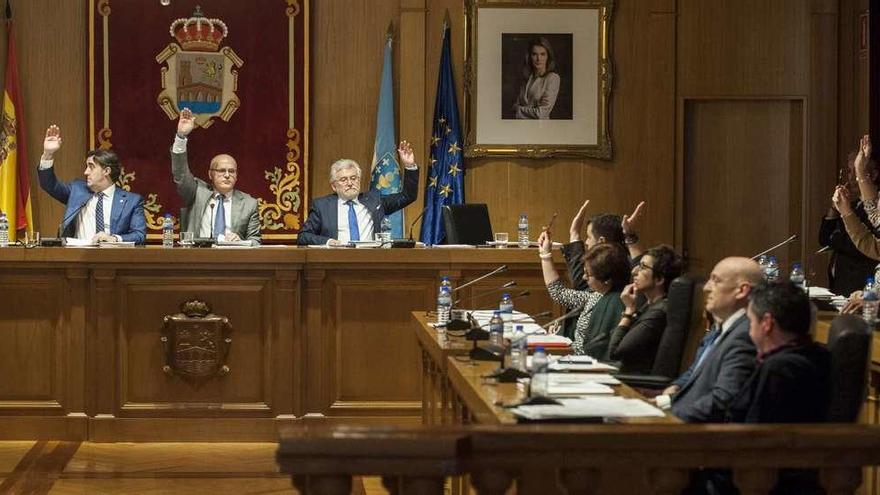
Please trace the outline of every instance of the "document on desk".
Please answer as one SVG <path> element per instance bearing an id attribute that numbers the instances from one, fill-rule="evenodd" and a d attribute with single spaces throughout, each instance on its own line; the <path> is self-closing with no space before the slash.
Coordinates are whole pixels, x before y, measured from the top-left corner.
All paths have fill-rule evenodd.
<path id="1" fill-rule="evenodd" d="M 131 247 L 135 247 L 135 241 L 121 241 L 117 242 L 100 242 L 97 247 L 106 248 L 112 248 Z"/>
<path id="2" fill-rule="evenodd" d="M 632 399 L 615 396 L 607 397 L 599 397 L 559 399 L 560 405 L 529 405 L 519 406 L 510 410 L 516 417 L 531 420 L 548 420 L 594 418 L 625 418 L 648 417 L 662 417 L 666 416 L 661 410 L 640 399 Z"/>
<path id="3" fill-rule="evenodd" d="M 548 385 L 548 395 L 554 397 L 575 397 L 585 395 L 614 395 L 614 390 L 609 386 L 604 384 L 591 381 L 560 381 L 550 381 Z"/>
<path id="4" fill-rule="evenodd" d="M 90 240 L 83 240 L 76 238 L 71 238 L 67 237 L 69 238 L 64 238 L 64 247 L 93 247 L 96 245 Z"/>
<path id="5" fill-rule="evenodd" d="M 572 342 L 570 339 L 561 335 L 553 334 L 547 335 L 530 335 L 527 337 L 528 347 L 536 347 L 541 346 L 547 348 L 561 348 L 570 347 Z"/>
<path id="6" fill-rule="evenodd" d="M 548 381 L 551 387 L 557 384 L 561 385 L 581 383 L 596 383 L 606 385 L 620 385 L 621 383 L 617 378 L 607 373 L 550 373 Z"/>

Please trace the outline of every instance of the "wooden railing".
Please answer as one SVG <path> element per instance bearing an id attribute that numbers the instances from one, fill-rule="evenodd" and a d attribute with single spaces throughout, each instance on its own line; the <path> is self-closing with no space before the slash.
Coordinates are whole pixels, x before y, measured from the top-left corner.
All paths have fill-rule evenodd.
<path id="1" fill-rule="evenodd" d="M 624 494 L 677 494 L 687 486 L 691 470 L 699 468 L 731 468 L 735 484 L 743 495 L 767 494 L 774 485 L 778 468 L 818 468 L 822 485 L 829 495 L 852 494 L 862 482 L 862 467 L 880 464 L 880 427 L 861 425 L 546 425 L 476 426 L 441 428 L 389 428 L 307 425 L 295 425 L 283 433 L 277 456 L 282 472 L 291 475 L 296 488 L 303 494 L 336 495 L 351 493 L 353 476 L 380 476 L 391 494 L 442 494 L 448 481 L 460 488 L 463 479 L 480 495 L 503 495 L 515 482 L 517 493 Z"/>

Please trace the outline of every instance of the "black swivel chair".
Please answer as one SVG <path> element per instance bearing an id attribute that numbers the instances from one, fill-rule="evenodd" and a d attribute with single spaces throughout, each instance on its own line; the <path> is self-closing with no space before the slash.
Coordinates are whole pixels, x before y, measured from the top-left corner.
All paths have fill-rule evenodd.
<path id="1" fill-rule="evenodd" d="M 615 375 L 619 380 L 633 387 L 651 389 L 662 389 L 666 387 L 681 373 L 682 357 L 691 327 L 692 320 L 698 312 L 694 310 L 694 304 L 701 300 L 699 294 L 702 289 L 703 281 L 694 277 L 684 275 L 675 279 L 670 285 L 667 297 L 667 324 L 659 343 L 650 375 L 634 374 L 619 374 Z"/>
<path id="2" fill-rule="evenodd" d="M 828 422 L 855 422 L 866 396 L 867 367 L 869 362 L 872 337 L 872 331 L 863 319 L 855 315 L 840 315 L 833 320 L 830 328 L 827 346 L 831 354 L 831 399 L 828 411 Z"/>

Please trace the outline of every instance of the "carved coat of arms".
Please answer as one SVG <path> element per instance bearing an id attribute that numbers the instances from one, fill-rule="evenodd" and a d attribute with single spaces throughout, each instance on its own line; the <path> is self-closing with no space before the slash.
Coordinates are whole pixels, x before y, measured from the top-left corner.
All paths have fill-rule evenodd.
<path id="1" fill-rule="evenodd" d="M 193 112 L 197 126 L 208 128 L 216 116 L 227 122 L 240 105 L 240 101 L 235 92 L 237 88 L 237 71 L 244 63 L 229 46 L 220 48 L 222 41 L 228 34 L 227 25 L 217 18 L 206 18 L 198 5 L 192 17 L 176 19 L 170 26 L 169 33 L 175 41 L 166 46 L 156 57 L 158 64 L 168 64 L 161 68 L 161 84 L 163 89 L 157 98 L 157 102 L 170 119 L 175 119 L 181 109 L 188 108 Z"/>
<path id="2" fill-rule="evenodd" d="M 161 339 L 165 349 L 165 364 L 163 368 L 164 373 L 180 375 L 184 379 L 199 381 L 214 376 L 229 373 L 229 368 L 226 362 L 232 339 L 230 338 L 231 326 L 227 318 L 212 314 L 209 305 L 200 301 L 189 301 L 182 304 L 181 313 L 165 316 Z"/>

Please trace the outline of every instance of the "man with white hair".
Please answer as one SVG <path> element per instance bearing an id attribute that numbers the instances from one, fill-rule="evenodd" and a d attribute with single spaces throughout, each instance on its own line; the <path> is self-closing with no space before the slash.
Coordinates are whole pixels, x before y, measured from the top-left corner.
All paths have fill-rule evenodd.
<path id="1" fill-rule="evenodd" d="M 398 193 L 382 196 L 376 189 L 361 193 L 361 168 L 355 161 L 348 159 L 337 160 L 330 168 L 330 184 L 334 194 L 313 199 L 308 217 L 298 237 L 298 245 L 323 245 L 338 246 L 361 240 L 372 240 L 374 231 L 378 230 L 383 217 L 401 209 L 414 201 L 417 196 L 419 169 L 415 162 L 411 145 L 406 141 L 402 141 L 398 148 L 399 160 L 404 166 L 403 190 Z"/>

